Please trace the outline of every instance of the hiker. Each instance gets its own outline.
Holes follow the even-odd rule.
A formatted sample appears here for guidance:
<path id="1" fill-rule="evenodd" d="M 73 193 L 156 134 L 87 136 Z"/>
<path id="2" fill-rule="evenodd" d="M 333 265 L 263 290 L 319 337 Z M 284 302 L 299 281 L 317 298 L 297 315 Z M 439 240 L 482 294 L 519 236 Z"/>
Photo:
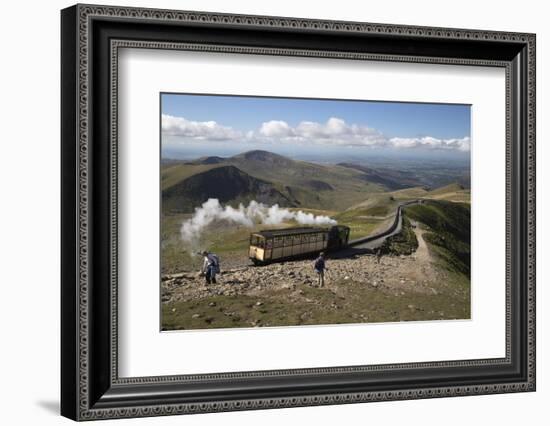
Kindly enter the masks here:
<path id="1" fill-rule="evenodd" d="M 324 254 L 324 252 L 320 252 L 319 257 L 315 260 L 314 267 L 314 268 L 318 275 L 319 279 L 319 287 L 323 287 L 324 285 L 324 273 L 326 268 L 326 264 Z"/>
<path id="2" fill-rule="evenodd" d="M 382 249 L 380 248 L 379 247 L 376 253 L 376 256 L 377 264 L 379 264 L 381 260 L 382 256 Z"/>
<path id="3" fill-rule="evenodd" d="M 204 275 L 207 284 L 216 284 L 216 274 L 220 272 L 219 261 L 218 256 L 214 254 L 207 251 L 203 251 L 202 254 L 204 258 L 203 266 L 200 273 Z"/>

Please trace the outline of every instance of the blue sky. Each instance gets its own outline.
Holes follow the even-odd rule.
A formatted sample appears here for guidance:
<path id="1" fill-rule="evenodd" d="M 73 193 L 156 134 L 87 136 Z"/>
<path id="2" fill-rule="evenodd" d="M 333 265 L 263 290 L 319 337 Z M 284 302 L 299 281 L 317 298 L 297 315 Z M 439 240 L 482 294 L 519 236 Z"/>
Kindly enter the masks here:
<path id="1" fill-rule="evenodd" d="M 396 155 L 465 156 L 470 154 L 470 105 L 307 99 L 175 94 L 161 94 L 162 156 L 192 157 L 204 150 L 204 155 L 210 155 L 219 150 L 220 156 L 252 149 L 264 149 L 285 154 L 291 152 L 304 153 L 308 150 L 331 155 L 340 150 L 355 151 L 360 155 L 367 153 L 392 153 Z"/>

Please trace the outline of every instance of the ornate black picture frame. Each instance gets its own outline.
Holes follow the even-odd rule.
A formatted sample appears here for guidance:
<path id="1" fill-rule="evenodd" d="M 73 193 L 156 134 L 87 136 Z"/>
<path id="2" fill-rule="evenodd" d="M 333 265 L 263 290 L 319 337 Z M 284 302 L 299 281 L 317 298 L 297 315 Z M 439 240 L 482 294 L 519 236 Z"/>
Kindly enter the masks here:
<path id="1" fill-rule="evenodd" d="M 62 83 L 62 268 L 61 301 L 62 339 L 61 414 L 75 420 L 85 420 L 377 401 L 528 391 L 535 391 L 535 34 L 531 34 L 300 19 L 82 5 L 76 5 L 61 11 Z M 506 179 L 506 354 L 505 358 L 366 366 L 329 366 L 325 368 L 153 377 L 119 378 L 117 351 L 117 128 L 117 52 L 120 47 L 172 49 L 368 60 L 502 67 L 506 70 L 507 150 Z"/>

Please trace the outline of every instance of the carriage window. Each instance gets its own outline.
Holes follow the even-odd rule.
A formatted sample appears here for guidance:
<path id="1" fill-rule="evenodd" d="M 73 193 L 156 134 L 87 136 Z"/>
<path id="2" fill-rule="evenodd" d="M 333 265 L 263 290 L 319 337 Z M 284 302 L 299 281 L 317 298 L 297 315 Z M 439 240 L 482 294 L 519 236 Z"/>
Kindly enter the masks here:
<path id="1" fill-rule="evenodd" d="M 291 236 L 287 236 L 285 237 L 284 238 L 284 246 L 291 246 L 292 244 L 292 238 Z"/>
<path id="2" fill-rule="evenodd" d="M 295 236 L 293 239 L 293 245 L 299 245 L 301 242 L 301 237 L 299 236 Z"/>
<path id="3" fill-rule="evenodd" d="M 273 239 L 270 239 L 266 240 L 266 249 L 272 249 L 273 245 Z"/>
<path id="4" fill-rule="evenodd" d="M 257 246 L 258 244 L 258 240 L 259 240 L 258 236 L 252 235 L 250 240 L 250 244 L 253 246 Z"/>
<path id="5" fill-rule="evenodd" d="M 275 237 L 273 241 L 273 246 L 276 248 L 283 246 L 283 238 L 279 237 Z"/>
<path id="6" fill-rule="evenodd" d="M 307 244 L 309 241 L 309 236 L 307 235 L 303 235 L 301 239 L 301 243 L 303 244 Z"/>
<path id="7" fill-rule="evenodd" d="M 254 245 L 259 248 L 264 248 L 265 244 L 265 239 L 263 237 L 259 236 L 256 239 L 256 243 Z"/>

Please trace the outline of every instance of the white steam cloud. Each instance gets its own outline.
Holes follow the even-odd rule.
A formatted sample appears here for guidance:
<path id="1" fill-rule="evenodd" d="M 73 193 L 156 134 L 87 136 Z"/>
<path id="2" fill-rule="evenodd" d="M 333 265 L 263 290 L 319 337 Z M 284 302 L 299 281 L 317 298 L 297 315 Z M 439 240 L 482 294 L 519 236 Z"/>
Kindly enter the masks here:
<path id="1" fill-rule="evenodd" d="M 183 222 L 181 228 L 181 236 L 184 241 L 190 242 L 197 238 L 206 226 L 217 220 L 222 220 L 249 227 L 258 224 L 276 225 L 288 220 L 294 220 L 300 224 L 311 225 L 335 225 L 337 222 L 329 217 L 321 215 L 315 215 L 301 211 L 291 211 L 285 208 L 281 208 L 276 204 L 270 207 L 252 200 L 247 207 L 241 204 L 236 208 L 229 206 L 222 206 L 218 199 L 211 199 L 202 204 L 202 206 L 195 209 L 195 213 L 192 218 Z"/>

